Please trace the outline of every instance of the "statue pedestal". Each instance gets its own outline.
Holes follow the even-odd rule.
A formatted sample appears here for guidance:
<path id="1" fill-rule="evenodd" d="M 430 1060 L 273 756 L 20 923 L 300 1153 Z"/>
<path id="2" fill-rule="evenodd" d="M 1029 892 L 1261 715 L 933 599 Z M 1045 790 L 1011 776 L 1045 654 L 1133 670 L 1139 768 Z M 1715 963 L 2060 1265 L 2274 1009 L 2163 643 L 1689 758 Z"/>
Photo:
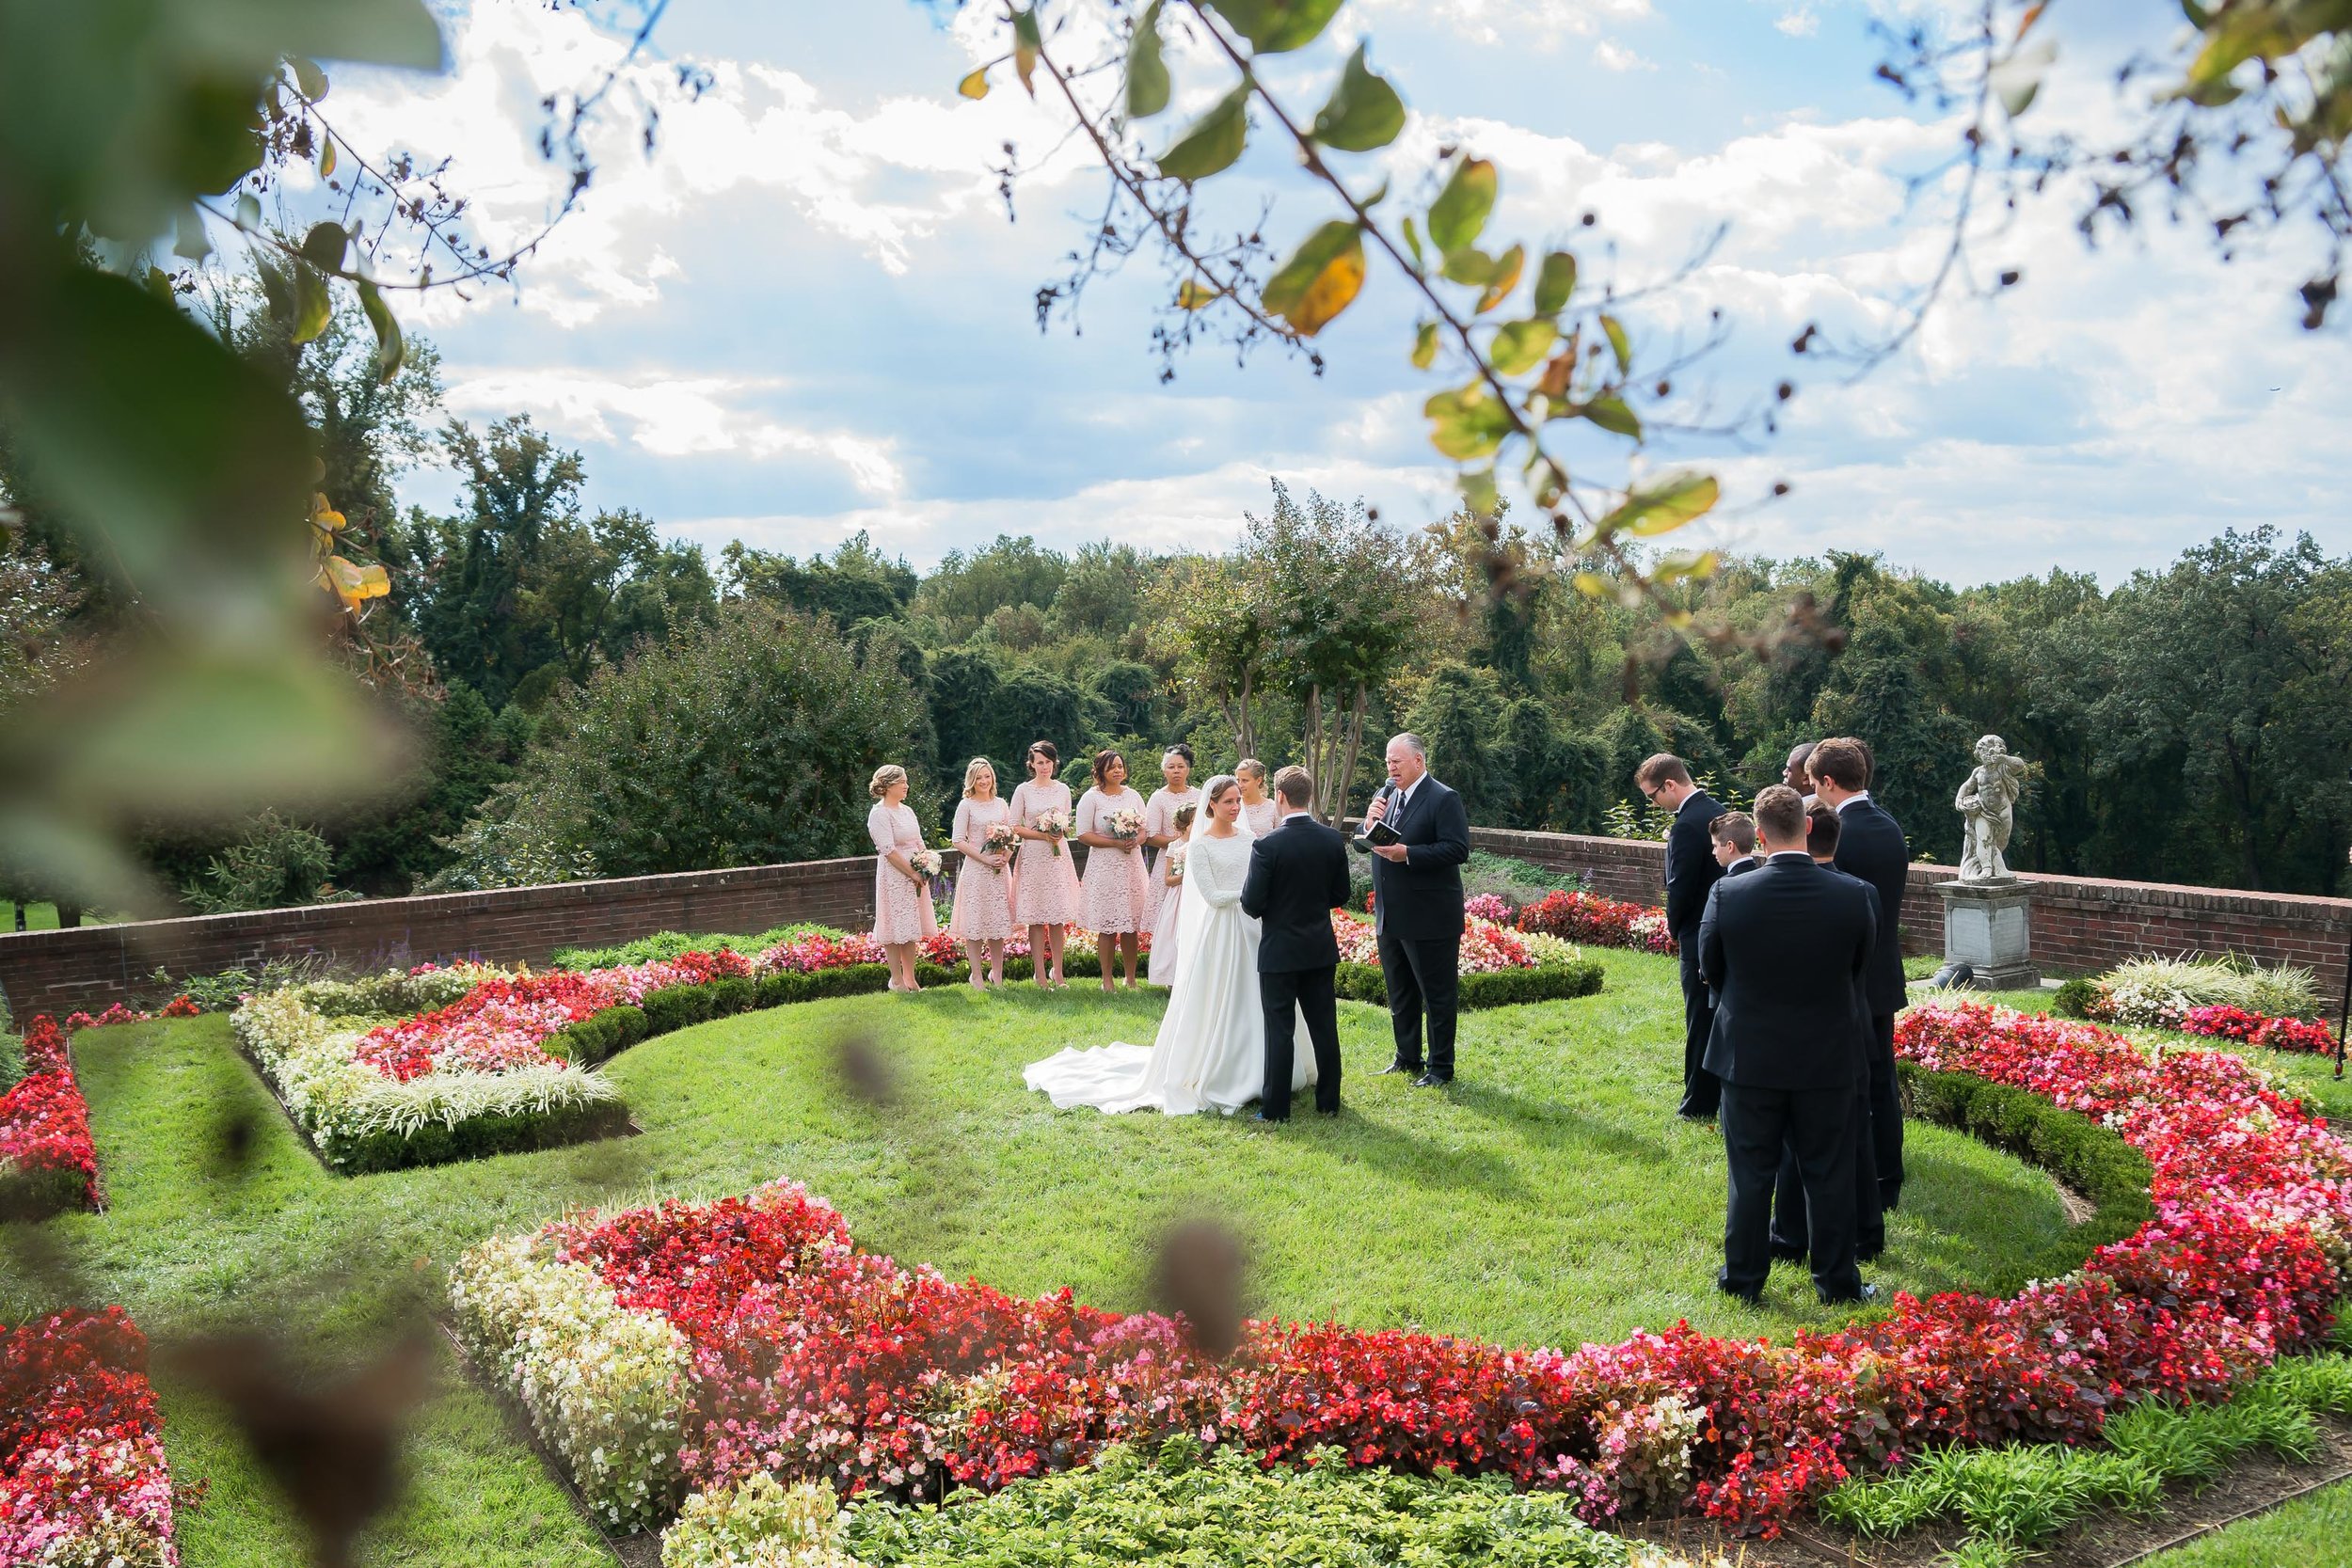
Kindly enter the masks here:
<path id="1" fill-rule="evenodd" d="M 2029 958 L 2030 886 L 2011 877 L 1995 881 L 1946 880 L 1935 887 L 1945 905 L 1945 955 L 1947 963 L 1964 962 L 1972 968 L 1974 988 L 1992 990 L 2031 990 L 2040 984 L 2039 974 Z"/>

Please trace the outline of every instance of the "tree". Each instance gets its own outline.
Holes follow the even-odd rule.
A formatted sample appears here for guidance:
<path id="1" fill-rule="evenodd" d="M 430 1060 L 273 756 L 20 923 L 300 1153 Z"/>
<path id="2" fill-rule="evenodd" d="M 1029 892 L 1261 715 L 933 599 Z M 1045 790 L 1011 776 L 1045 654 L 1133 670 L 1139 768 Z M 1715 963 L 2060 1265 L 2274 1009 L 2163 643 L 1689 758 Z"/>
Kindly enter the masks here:
<path id="1" fill-rule="evenodd" d="M 1125 660 L 1104 665 L 1094 673 L 1090 690 L 1100 713 L 1102 725 L 1112 733 L 1147 736 L 1162 734 L 1165 728 L 1159 709 L 1160 681 L 1155 672 L 1147 664 Z"/>
<path id="2" fill-rule="evenodd" d="M 690 625 L 618 666 L 603 666 L 551 703 L 514 780 L 501 786 L 468 832 L 491 840 L 501 823 L 519 831 L 455 868 L 457 880 L 484 873 L 483 859 L 527 856 L 542 866 L 585 856 L 605 875 L 628 876 L 866 853 L 866 781 L 884 761 L 921 768 L 922 699 L 888 654 L 859 660 L 826 619 L 734 600 L 706 625 Z"/>
<path id="3" fill-rule="evenodd" d="M 911 613 L 936 617 L 948 630 L 951 640 L 966 639 L 1000 607 L 1032 607 L 1041 613 L 1052 605 L 1065 579 L 1066 562 L 1057 551 L 1040 549 L 1030 536 L 999 536 L 993 544 L 968 556 L 961 550 L 949 550 L 933 572 L 926 576 L 909 606 Z"/>
<path id="4" fill-rule="evenodd" d="M 429 736 L 419 765 L 393 808 L 326 825 L 335 848 L 333 877 L 340 885 L 372 895 L 404 895 L 449 863 L 453 856 L 441 842 L 457 833 L 496 787 L 511 779 L 527 742 L 528 727 L 513 710 L 501 719 L 470 686 L 451 684 L 438 702 L 415 704 L 411 718 Z"/>
<path id="5" fill-rule="evenodd" d="M 1149 587 L 1164 568 L 1160 558 L 1151 557 L 1128 544 L 1099 541 L 1082 545 L 1069 562 L 1049 609 L 1054 632 L 1062 637 L 1096 637 L 1117 643 L 1131 643 L 1141 627 L 1140 607 Z"/>
<path id="6" fill-rule="evenodd" d="M 1259 562 L 1238 557 L 1190 557 L 1163 578 L 1145 602 L 1156 653 L 1173 667 L 1181 689 L 1191 702 L 1212 705 L 1223 716 L 1242 756 L 1261 755 L 1256 721 L 1275 642 L 1266 598 L 1271 589 Z"/>
<path id="7" fill-rule="evenodd" d="M 1470 818 L 1486 825 L 1521 825 L 1513 814 L 1515 789 L 1500 742 L 1499 727 L 1506 704 L 1496 673 L 1450 659 L 1436 665 L 1404 719 L 1404 727 L 1419 735 L 1429 749 L 1431 765 L 1461 795 Z"/>
<path id="8" fill-rule="evenodd" d="M 732 595 L 764 599 L 776 606 L 830 617 L 844 629 L 863 619 L 896 619 L 904 613 L 920 579 L 902 559 L 886 558 L 872 545 L 869 535 L 862 530 L 839 545 L 830 559 L 814 552 L 804 563 L 791 556 L 755 550 L 734 540 L 723 553 L 726 587 Z"/>

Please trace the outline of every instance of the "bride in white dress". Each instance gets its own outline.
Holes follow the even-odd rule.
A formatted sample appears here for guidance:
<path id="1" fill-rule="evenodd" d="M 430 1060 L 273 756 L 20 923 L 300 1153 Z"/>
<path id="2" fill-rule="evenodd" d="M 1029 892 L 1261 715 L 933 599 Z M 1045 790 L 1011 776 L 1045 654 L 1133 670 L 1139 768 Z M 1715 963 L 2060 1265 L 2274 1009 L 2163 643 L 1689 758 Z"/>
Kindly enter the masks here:
<path id="1" fill-rule="evenodd" d="M 1230 1116 L 1262 1096 L 1264 1069 L 1263 1025 L 1257 961 L 1262 924 L 1242 912 L 1238 900 L 1249 865 L 1253 836 L 1240 819 L 1242 801 L 1235 779 L 1220 774 L 1204 790 L 1204 810 L 1189 839 L 1178 938 L 1182 963 L 1154 1042 L 1150 1047 L 1121 1042 L 1086 1050 L 1071 1048 L 1024 1069 L 1025 1083 L 1062 1108 L 1088 1106 L 1111 1114 L 1148 1108 L 1177 1116 L 1211 1109 Z M 1302 1051 L 1294 1069 L 1294 1093 L 1315 1083 L 1313 1056 Z"/>

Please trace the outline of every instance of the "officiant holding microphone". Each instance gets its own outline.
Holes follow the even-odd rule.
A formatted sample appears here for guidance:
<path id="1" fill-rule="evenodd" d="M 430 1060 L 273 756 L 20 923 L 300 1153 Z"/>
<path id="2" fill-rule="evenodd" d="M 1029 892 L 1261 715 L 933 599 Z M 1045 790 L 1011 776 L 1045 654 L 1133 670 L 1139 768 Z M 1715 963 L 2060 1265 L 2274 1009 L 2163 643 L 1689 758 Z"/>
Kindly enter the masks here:
<path id="1" fill-rule="evenodd" d="M 1395 1044 L 1395 1060 L 1383 1071 L 1406 1073 L 1416 1087 L 1439 1087 L 1454 1080 L 1459 953 L 1465 912 L 1460 869 L 1470 852 L 1466 808 L 1457 793 L 1429 775 L 1425 744 L 1406 732 L 1392 738 L 1385 750 L 1388 782 L 1369 805 L 1356 847 L 1371 852 L 1375 927 Z M 1422 1053 L 1425 1019 L 1428 1053 Z"/>

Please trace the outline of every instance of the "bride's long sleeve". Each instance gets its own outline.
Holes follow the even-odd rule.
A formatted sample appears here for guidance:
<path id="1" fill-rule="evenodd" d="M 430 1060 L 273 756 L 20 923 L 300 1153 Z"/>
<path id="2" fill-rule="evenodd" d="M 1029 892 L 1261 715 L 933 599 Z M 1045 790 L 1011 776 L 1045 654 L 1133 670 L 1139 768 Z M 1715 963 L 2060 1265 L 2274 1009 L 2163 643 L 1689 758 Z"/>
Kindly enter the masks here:
<path id="1" fill-rule="evenodd" d="M 1198 895 L 1207 907 L 1220 909 L 1237 904 L 1241 890 L 1241 873 L 1246 869 L 1247 860 L 1214 852 L 1202 852 L 1220 841 L 1205 838 L 1196 841 L 1187 858 L 1186 873 L 1189 894 Z"/>

